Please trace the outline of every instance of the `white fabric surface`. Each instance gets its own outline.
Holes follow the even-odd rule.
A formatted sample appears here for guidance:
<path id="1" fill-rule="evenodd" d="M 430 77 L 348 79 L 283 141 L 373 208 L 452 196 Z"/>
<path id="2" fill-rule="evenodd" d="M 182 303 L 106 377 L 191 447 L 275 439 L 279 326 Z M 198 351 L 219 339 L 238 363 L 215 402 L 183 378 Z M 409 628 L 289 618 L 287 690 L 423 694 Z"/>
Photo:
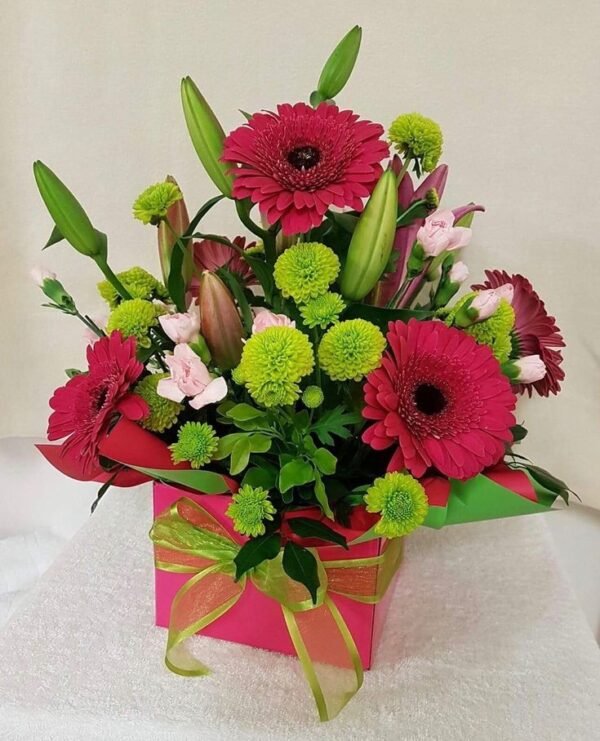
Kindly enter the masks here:
<path id="1" fill-rule="evenodd" d="M 166 632 L 153 626 L 152 556 L 147 534 L 151 520 L 148 491 L 110 491 L 96 513 L 57 560 L 24 605 L 0 634 L 0 739 L 87 740 L 112 738 L 130 740 L 307 739 L 394 739 L 590 741 L 597 737 L 600 720 L 600 653 L 558 566 L 542 516 L 447 528 L 440 532 L 421 530 L 409 539 L 389 618 L 374 669 L 367 673 L 364 688 L 335 721 L 320 725 L 295 659 L 205 638 L 195 638 L 197 651 L 215 671 L 210 677 L 188 679 L 171 674 L 162 664 Z"/>
<path id="2" fill-rule="evenodd" d="M 66 541 L 50 532 L 41 530 L 0 540 L 0 627 L 4 624 L 8 618 L 15 610 L 27 592 L 47 569 L 64 545 Z"/>

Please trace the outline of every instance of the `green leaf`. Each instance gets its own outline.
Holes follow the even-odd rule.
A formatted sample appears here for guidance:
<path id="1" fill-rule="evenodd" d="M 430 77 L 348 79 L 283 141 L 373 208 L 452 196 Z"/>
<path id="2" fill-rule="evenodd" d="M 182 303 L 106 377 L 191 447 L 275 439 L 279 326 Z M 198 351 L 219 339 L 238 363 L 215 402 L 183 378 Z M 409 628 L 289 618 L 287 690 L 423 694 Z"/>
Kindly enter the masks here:
<path id="1" fill-rule="evenodd" d="M 513 443 L 518 443 L 524 439 L 528 435 L 528 430 L 523 426 L 518 424 L 510 428 L 513 436 Z"/>
<path id="2" fill-rule="evenodd" d="M 171 298 L 180 312 L 186 312 L 185 289 L 185 282 L 183 274 L 183 265 L 185 253 L 185 249 L 181 240 L 178 240 L 174 245 L 171 256 L 169 273 L 167 281 L 167 288 Z"/>
<path id="3" fill-rule="evenodd" d="M 334 515 L 330 505 L 326 489 L 319 473 L 315 471 L 315 479 L 314 494 L 325 515 L 331 519 L 334 519 Z"/>
<path id="4" fill-rule="evenodd" d="M 310 538 L 315 538 L 340 545 L 344 548 L 348 548 L 347 542 L 345 537 L 325 524 L 317 520 L 306 518 L 295 518 L 291 517 L 286 521 L 293 532 L 301 537 Z"/>
<path id="5" fill-rule="evenodd" d="M 186 487 L 205 494 L 219 494 L 231 491 L 225 480 L 222 475 L 211 471 L 197 470 L 156 469 L 152 468 L 134 466 L 130 465 L 129 467 L 142 472 L 151 477 L 158 480 L 167 482 L 180 484 Z"/>
<path id="6" fill-rule="evenodd" d="M 311 456 L 313 461 L 321 472 L 326 475 L 332 475 L 336 472 L 337 458 L 330 451 L 325 448 L 318 448 Z"/>
<path id="7" fill-rule="evenodd" d="M 229 408 L 224 412 L 226 416 L 235 421 L 249 421 L 264 416 L 264 411 L 245 403 L 239 403 Z"/>
<path id="8" fill-rule="evenodd" d="M 70 379 L 78 375 L 82 375 L 83 373 L 82 371 L 74 368 L 67 368 L 69 369 L 65 369 L 65 373 L 69 379 Z"/>
<path id="9" fill-rule="evenodd" d="M 301 458 L 296 458 L 282 466 L 279 476 L 279 490 L 283 493 L 296 486 L 301 486 L 314 480 L 315 476 L 315 472 L 313 466 L 308 462 Z"/>
<path id="10" fill-rule="evenodd" d="M 429 210 L 427 207 L 427 201 L 424 199 L 413 202 L 405 211 L 398 215 L 396 223 L 398 227 L 410 225 L 415 219 L 425 218 L 428 214 Z"/>
<path id="11" fill-rule="evenodd" d="M 64 238 L 58 227 L 55 225 L 52 230 L 51 234 L 48 240 L 44 246 L 43 246 L 42 250 L 44 250 L 50 246 L 55 244 L 63 240 Z"/>
<path id="12" fill-rule="evenodd" d="M 414 309 L 391 309 L 364 304 L 354 303 L 348 307 L 344 313 L 344 319 L 362 318 L 375 324 L 386 333 L 389 322 L 399 320 L 406 322 L 411 318 L 422 320 L 433 318 L 433 312 L 424 310 Z"/>
<path id="13" fill-rule="evenodd" d="M 250 335 L 254 319 L 244 288 L 237 275 L 233 273 L 226 268 L 222 268 L 216 271 L 219 276 L 228 286 L 236 301 L 240 310 L 244 327 L 247 333 Z"/>
<path id="14" fill-rule="evenodd" d="M 319 587 L 319 582 L 317 562 L 313 554 L 306 549 L 288 540 L 284 549 L 282 565 L 287 575 L 292 579 L 304 585 L 309 592 L 312 598 L 313 604 L 317 603 L 317 591 Z"/>
<path id="15" fill-rule="evenodd" d="M 341 405 L 325 411 L 317 421 L 312 424 L 311 431 L 315 433 L 323 445 L 334 445 L 335 441 L 331 435 L 335 435 L 343 439 L 350 437 L 350 432 L 346 427 L 362 421 L 362 416 L 357 412 L 350 412 L 346 411 L 345 407 Z"/>
<path id="16" fill-rule="evenodd" d="M 247 436 L 244 436 L 235 443 L 232 449 L 230 463 L 230 472 L 232 475 L 236 475 L 245 469 L 248 465 L 251 451 L 251 445 Z"/>
<path id="17" fill-rule="evenodd" d="M 217 450 L 213 457 L 216 460 L 221 460 L 231 455 L 233 448 L 237 442 L 247 436 L 245 433 L 233 433 L 219 438 Z"/>
<path id="18" fill-rule="evenodd" d="M 278 555 L 281 547 L 281 538 L 279 533 L 269 533 L 264 535 L 251 539 L 243 545 L 234 559 L 236 569 L 235 580 L 239 580 L 243 574 L 257 566 L 264 561 L 273 559 Z"/>
<path id="19" fill-rule="evenodd" d="M 274 289 L 274 280 L 272 267 L 267 264 L 263 259 L 255 255 L 249 255 L 245 254 L 243 258 L 247 264 L 251 267 L 262 288 L 267 302 L 271 303 Z"/>
<path id="20" fill-rule="evenodd" d="M 541 467 L 531 464 L 524 465 L 524 467 L 534 480 L 549 491 L 562 498 L 568 504 L 569 493 L 573 493 L 566 483 L 553 475 Z"/>
<path id="21" fill-rule="evenodd" d="M 243 477 L 242 484 L 254 487 L 259 487 L 268 490 L 274 489 L 277 483 L 278 471 L 275 467 L 265 463 L 261 463 L 260 467 L 253 467 L 248 469 Z"/>
<path id="22" fill-rule="evenodd" d="M 269 451 L 271 447 L 272 442 L 272 438 L 266 435 L 258 433 L 248 435 L 248 439 L 250 444 L 251 453 L 265 453 Z"/>

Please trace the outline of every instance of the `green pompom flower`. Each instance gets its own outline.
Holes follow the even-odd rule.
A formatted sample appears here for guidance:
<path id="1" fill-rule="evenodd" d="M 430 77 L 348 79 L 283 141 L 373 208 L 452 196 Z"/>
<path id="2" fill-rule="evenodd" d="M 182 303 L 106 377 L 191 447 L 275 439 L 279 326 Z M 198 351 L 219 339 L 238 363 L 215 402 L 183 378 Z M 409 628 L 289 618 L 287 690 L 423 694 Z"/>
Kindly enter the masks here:
<path id="1" fill-rule="evenodd" d="M 428 511 L 428 500 L 423 487 L 416 478 L 406 473 L 390 472 L 383 477 L 376 479 L 365 495 L 364 499 L 367 511 L 371 513 L 380 513 L 381 517 L 375 526 L 374 530 L 376 534 L 389 538 L 404 536 L 421 525 L 424 521 Z"/>
<path id="2" fill-rule="evenodd" d="M 319 364 L 333 380 L 342 381 L 352 379 L 357 381 L 379 366 L 385 345 L 385 338 L 377 326 L 363 319 L 352 319 L 336 324 L 327 331 L 323 337 L 318 350 L 318 356 Z"/>
<path id="3" fill-rule="evenodd" d="M 440 126 L 432 120 L 417 113 L 402 114 L 396 118 L 389 129 L 389 137 L 398 150 L 406 157 L 416 159 L 418 168 L 430 173 L 437 165 L 442 152 L 443 136 Z"/>
<path id="4" fill-rule="evenodd" d="M 506 299 L 502 298 L 494 314 L 482 321 L 474 323 L 462 330 L 473 337 L 478 344 L 488 345 L 496 358 L 501 364 L 507 362 L 511 355 L 513 347 L 512 332 L 515 321 L 515 313 L 513 307 Z M 457 313 L 465 303 L 475 298 L 476 292 L 471 292 L 460 298 L 447 315 L 445 322 L 451 326 Z"/>
<path id="5" fill-rule="evenodd" d="M 291 297 L 298 303 L 304 303 L 325 293 L 338 276 L 340 268 L 340 262 L 333 250 L 323 244 L 316 243 L 301 243 L 294 245 L 283 252 L 276 261 L 274 271 L 275 282 L 285 298 Z"/>
<path id="6" fill-rule="evenodd" d="M 244 484 L 232 498 L 232 503 L 228 507 L 225 514 L 233 520 L 234 531 L 252 537 L 263 535 L 266 530 L 264 522 L 273 520 L 273 516 L 277 511 L 269 499 L 269 492 L 259 487 L 255 488 Z"/>
<path id="7" fill-rule="evenodd" d="M 157 388 L 159 381 L 170 377 L 169 373 L 163 373 L 159 374 L 149 375 L 141 379 L 134 388 L 134 393 L 146 401 L 149 409 L 149 415 L 140 421 L 141 426 L 150 431 L 161 433 L 173 426 L 177 420 L 178 416 L 183 410 L 183 405 L 158 395 Z"/>
<path id="8" fill-rule="evenodd" d="M 340 314 L 344 310 L 346 305 L 340 294 L 333 292 L 329 292 L 311 300 L 306 304 L 300 307 L 300 312 L 306 326 L 310 328 L 319 327 L 323 329 L 332 324 L 337 322 Z"/>
<path id="9" fill-rule="evenodd" d="M 320 387 L 312 385 L 307 387 L 302 394 L 302 403 L 309 409 L 315 409 L 321 406 L 324 400 L 324 395 L 322 390 Z"/>
<path id="10" fill-rule="evenodd" d="M 157 317 L 164 312 L 161 308 L 149 301 L 137 298 L 123 301 L 110 313 L 107 323 L 107 333 L 117 330 L 121 332 L 124 337 L 134 337 L 140 347 L 150 347 L 151 343 L 149 331 L 158 324 Z"/>
<path id="11" fill-rule="evenodd" d="M 300 390 L 298 384 L 302 378 L 311 373 L 314 366 L 313 348 L 307 336 L 298 329 L 288 326 L 272 326 L 250 337 L 244 345 L 241 361 L 235 370 L 233 376 L 236 383 L 244 384 L 255 401 L 267 407 L 292 404 L 297 400 Z"/>
<path id="12" fill-rule="evenodd" d="M 174 463 L 189 462 L 193 469 L 198 469 L 210 462 L 213 458 L 218 446 L 218 438 L 213 427 L 207 423 L 187 422 L 179 429 L 177 442 L 170 446 L 171 456 Z"/>
<path id="13" fill-rule="evenodd" d="M 169 208 L 184 197 L 176 183 L 165 181 L 150 186 L 139 195 L 133 205 L 133 216 L 145 224 L 150 223 L 156 225 L 165 217 Z"/>
<path id="14" fill-rule="evenodd" d="M 117 276 L 123 286 L 133 298 L 137 298 L 149 300 L 154 298 L 163 299 L 169 296 L 163 284 L 161 283 L 147 271 L 139 266 L 135 266 L 125 271 L 118 273 Z M 118 293 L 108 280 L 102 280 L 97 286 L 99 292 L 102 298 L 108 303 L 111 308 L 115 308 L 120 303 L 121 299 Z"/>

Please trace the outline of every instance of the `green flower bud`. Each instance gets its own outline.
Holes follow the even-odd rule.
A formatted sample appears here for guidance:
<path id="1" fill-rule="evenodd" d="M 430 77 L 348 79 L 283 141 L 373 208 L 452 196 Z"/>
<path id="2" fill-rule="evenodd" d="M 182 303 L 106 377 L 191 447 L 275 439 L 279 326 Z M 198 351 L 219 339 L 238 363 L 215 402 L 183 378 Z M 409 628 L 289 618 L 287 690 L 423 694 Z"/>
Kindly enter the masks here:
<path id="1" fill-rule="evenodd" d="M 51 244 L 64 238 L 80 253 L 94 259 L 105 260 L 107 252 L 106 241 L 106 236 L 94 228 L 82 206 L 75 197 L 50 168 L 40 161 L 36 161 L 33 166 L 35 180 L 41 196 L 56 226 L 55 230 L 49 242 Z"/>
<path id="2" fill-rule="evenodd" d="M 387 170 L 380 178 L 354 230 L 340 280 L 341 293 L 347 300 L 360 301 L 374 288 L 384 271 L 392 251 L 396 227 L 397 203 L 397 189 L 396 176 L 392 170 Z"/>
<path id="3" fill-rule="evenodd" d="M 326 62 L 324 66 L 319 79 L 315 99 L 325 100 L 334 98 L 343 88 L 347 82 L 352 72 L 360 49 L 362 30 L 358 25 L 350 30 L 338 44 Z"/>
<path id="4" fill-rule="evenodd" d="M 219 122 L 208 104 L 190 77 L 182 79 L 181 88 L 182 103 L 187 126 L 195 150 L 207 173 L 219 190 L 227 197 L 231 198 L 232 190 L 232 177 L 229 172 L 230 166 L 220 161 L 223 149 L 225 134 Z"/>

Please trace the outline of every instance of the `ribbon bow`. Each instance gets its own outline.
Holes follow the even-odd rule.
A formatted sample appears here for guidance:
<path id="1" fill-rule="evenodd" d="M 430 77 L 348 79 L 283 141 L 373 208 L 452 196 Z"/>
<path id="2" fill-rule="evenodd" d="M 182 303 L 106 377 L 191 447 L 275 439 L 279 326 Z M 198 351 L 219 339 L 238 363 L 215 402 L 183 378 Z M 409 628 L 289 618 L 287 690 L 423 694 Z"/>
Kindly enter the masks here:
<path id="1" fill-rule="evenodd" d="M 279 603 L 286 626 L 317 706 L 321 722 L 333 718 L 359 690 L 363 681 L 363 669 L 353 637 L 330 594 L 339 594 L 359 602 L 374 604 L 382 598 L 400 563 L 402 552 L 402 539 L 389 540 L 383 553 L 377 557 L 321 562 L 316 551 L 312 551 L 317 560 L 320 583 L 315 604 L 304 586 L 288 577 L 282 567 L 282 553 L 272 560 L 266 561 L 236 581 L 234 560 L 241 547 L 207 511 L 189 498 L 182 497 L 156 519 L 150 533 L 155 549 L 156 568 L 167 571 L 193 574 L 180 589 L 172 602 L 165 660 L 169 670 L 184 676 L 203 676 L 210 670 L 188 652 L 185 643 L 188 638 L 217 620 L 236 604 L 250 580 L 257 589 Z"/>

